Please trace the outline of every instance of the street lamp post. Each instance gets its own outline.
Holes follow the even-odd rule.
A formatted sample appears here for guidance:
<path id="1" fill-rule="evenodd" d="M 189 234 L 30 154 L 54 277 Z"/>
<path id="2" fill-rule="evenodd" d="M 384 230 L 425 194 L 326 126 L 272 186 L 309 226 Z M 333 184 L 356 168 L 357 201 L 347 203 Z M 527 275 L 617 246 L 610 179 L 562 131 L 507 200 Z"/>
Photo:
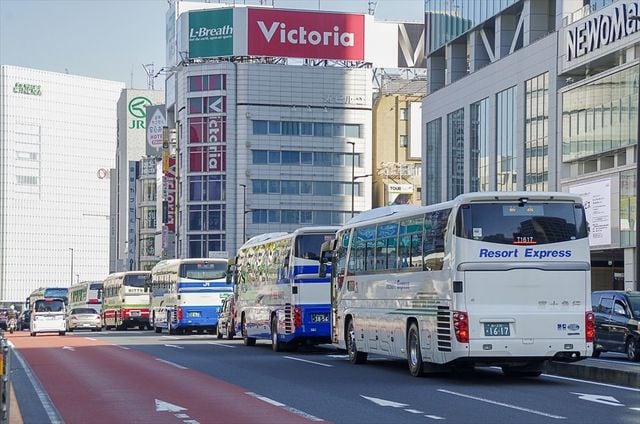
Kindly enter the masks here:
<path id="1" fill-rule="evenodd" d="M 246 240 L 246 212 L 247 214 L 246 207 L 246 184 L 238 184 L 242 187 L 243 191 L 243 209 L 242 207 L 243 215 L 243 234 L 242 243 L 243 245 Z"/>
<path id="2" fill-rule="evenodd" d="M 351 145 L 352 149 L 352 156 L 351 179 L 351 218 L 355 217 L 354 216 L 354 210 L 355 188 L 355 142 L 349 141 L 346 142 Z"/>
<path id="3" fill-rule="evenodd" d="M 636 110 L 636 124 L 637 128 L 636 147 L 636 179 L 635 177 L 636 194 L 635 198 L 636 202 L 635 227 L 635 290 L 640 290 L 640 227 L 639 223 L 640 219 L 640 80 L 637 80 L 638 98 L 638 102 Z M 629 20 L 636 21 L 637 26 L 640 26 L 640 16 L 635 15 L 633 16 L 629 16 Z"/>
<path id="4" fill-rule="evenodd" d="M 71 263 L 70 264 L 70 284 L 73 285 L 74 263 L 73 265 L 74 255 L 74 249 L 72 248 L 68 248 L 70 252 Z"/>

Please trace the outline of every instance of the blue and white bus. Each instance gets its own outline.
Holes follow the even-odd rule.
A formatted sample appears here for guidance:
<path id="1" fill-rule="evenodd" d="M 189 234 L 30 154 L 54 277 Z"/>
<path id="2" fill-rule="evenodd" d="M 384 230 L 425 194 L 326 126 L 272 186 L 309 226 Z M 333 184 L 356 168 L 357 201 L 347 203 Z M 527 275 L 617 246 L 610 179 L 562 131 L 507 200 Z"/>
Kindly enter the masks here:
<path id="1" fill-rule="evenodd" d="M 334 238 L 338 227 L 305 227 L 290 233 L 272 233 L 254 237 L 240 247 L 232 264 L 235 268 L 233 275 L 235 290 L 235 322 L 239 323 L 245 346 L 255 345 L 257 339 L 270 339 L 274 350 L 278 351 L 287 348 L 294 348 L 300 343 L 317 344 L 330 342 L 330 325 L 329 321 L 330 295 L 329 278 L 318 278 L 320 247 L 326 241 Z"/>
<path id="2" fill-rule="evenodd" d="M 332 265 L 332 336 L 334 344 L 347 350 L 351 363 L 363 363 L 371 353 L 406 359 L 412 375 L 417 376 L 426 371 L 440 370 L 445 366 L 500 366 L 506 375 L 539 376 L 549 359 L 573 361 L 590 356 L 593 348 L 594 318 L 591 308 L 590 254 L 587 224 L 581 198 L 567 193 L 505 192 L 466 193 L 449 202 L 422 207 L 382 208 L 360 213 L 337 232 L 337 239 L 323 246 L 320 277 L 324 275 L 324 265 L 330 258 Z"/>
<path id="3" fill-rule="evenodd" d="M 206 331 L 212 334 L 216 332 L 219 314 L 223 299 L 233 294 L 233 286 L 226 282 L 227 260 L 222 258 L 193 258 L 189 259 L 176 259 L 164 260 L 155 265 L 151 272 L 151 321 L 156 333 L 161 333 L 166 328 L 169 334 L 182 334 L 194 330 L 200 333 Z"/>

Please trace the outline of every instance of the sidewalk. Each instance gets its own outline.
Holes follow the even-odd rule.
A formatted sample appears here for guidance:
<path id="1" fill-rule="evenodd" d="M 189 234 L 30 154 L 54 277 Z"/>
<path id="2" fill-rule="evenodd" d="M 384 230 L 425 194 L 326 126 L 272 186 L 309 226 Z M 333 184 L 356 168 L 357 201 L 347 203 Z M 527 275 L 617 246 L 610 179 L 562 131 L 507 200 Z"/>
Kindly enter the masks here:
<path id="1" fill-rule="evenodd" d="M 584 360 L 572 363 L 554 362 L 549 363 L 545 372 L 549 374 L 586 380 L 635 388 L 640 388 L 640 363 L 636 362 L 611 361 L 588 358 Z"/>

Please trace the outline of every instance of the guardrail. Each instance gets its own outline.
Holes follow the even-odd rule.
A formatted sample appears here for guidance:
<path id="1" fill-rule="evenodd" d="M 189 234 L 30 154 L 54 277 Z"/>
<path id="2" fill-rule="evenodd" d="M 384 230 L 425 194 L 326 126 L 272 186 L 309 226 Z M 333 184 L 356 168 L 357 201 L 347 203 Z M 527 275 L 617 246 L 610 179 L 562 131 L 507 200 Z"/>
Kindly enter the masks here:
<path id="1" fill-rule="evenodd" d="M 9 422 L 10 388 L 10 354 L 8 341 L 6 339 L 3 332 L 0 332 L 0 355 L 1 353 L 0 363 L 0 423 L 4 424 Z"/>

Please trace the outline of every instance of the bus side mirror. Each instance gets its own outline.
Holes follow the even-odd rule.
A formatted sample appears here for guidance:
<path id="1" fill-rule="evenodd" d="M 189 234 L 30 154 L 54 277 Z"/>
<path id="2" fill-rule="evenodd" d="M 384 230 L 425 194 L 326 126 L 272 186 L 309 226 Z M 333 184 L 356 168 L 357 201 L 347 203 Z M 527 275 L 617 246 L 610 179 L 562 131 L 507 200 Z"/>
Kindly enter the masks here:
<path id="1" fill-rule="evenodd" d="M 226 278 L 226 283 L 228 284 L 232 284 L 233 282 L 233 277 L 237 271 L 237 269 L 235 265 L 229 265 L 227 269 Z"/>
<path id="2" fill-rule="evenodd" d="M 325 278 L 327 275 L 327 264 L 332 262 L 333 258 L 333 253 L 335 253 L 331 250 L 327 250 L 321 252 L 319 268 L 319 278 Z"/>

